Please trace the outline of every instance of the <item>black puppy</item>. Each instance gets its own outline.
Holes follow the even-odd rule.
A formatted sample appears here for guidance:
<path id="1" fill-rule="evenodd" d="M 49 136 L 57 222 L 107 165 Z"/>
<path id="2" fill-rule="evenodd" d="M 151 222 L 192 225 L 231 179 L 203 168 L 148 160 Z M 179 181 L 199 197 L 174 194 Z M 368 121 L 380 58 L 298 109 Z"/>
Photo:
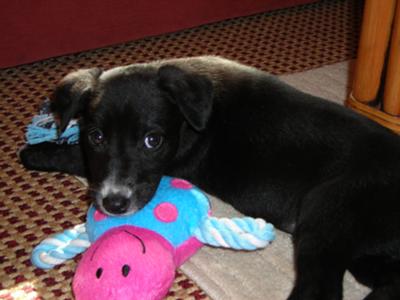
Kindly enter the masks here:
<path id="1" fill-rule="evenodd" d="M 343 272 L 350 270 L 358 280 L 374 289 L 366 299 L 400 299 L 400 138 L 377 124 L 342 107 L 293 89 L 264 72 L 217 57 L 197 57 L 126 66 L 103 72 L 98 69 L 81 70 L 70 74 L 61 81 L 53 96 L 52 108 L 59 117 L 61 132 L 72 118 L 80 117 L 81 126 L 81 143 L 75 146 L 63 146 L 45 143 L 25 148 L 20 154 L 23 164 L 31 169 L 66 172 L 87 176 L 96 193 L 95 204 L 105 213 L 114 215 L 131 213 L 146 204 L 154 192 L 162 175 L 177 176 L 191 181 L 206 191 L 228 202 L 245 214 L 266 219 L 281 229 L 293 233 L 297 276 L 290 299 L 342 299 Z"/>

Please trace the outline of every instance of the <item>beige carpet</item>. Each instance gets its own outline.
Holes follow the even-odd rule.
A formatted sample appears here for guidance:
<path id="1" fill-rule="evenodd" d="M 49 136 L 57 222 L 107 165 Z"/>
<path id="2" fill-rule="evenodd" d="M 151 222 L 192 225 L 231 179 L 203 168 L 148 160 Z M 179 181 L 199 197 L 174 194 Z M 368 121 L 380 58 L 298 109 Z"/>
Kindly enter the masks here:
<path id="1" fill-rule="evenodd" d="M 229 299 L 233 300 L 252 299 L 275 300 L 286 299 L 291 289 L 294 277 L 291 240 L 289 235 L 278 231 L 277 240 L 266 249 L 253 252 L 238 252 L 208 247 L 204 247 L 182 267 L 183 272 L 196 282 L 212 299 L 221 300 Z M 349 78 L 349 62 L 343 62 L 304 72 L 280 77 L 285 81 L 305 91 L 338 102 L 342 104 L 347 94 Z M 361 299 L 368 293 L 368 289 L 356 283 L 350 274 L 346 274 L 344 284 L 344 300 L 356 300 Z M 234 209 L 218 199 L 212 198 L 213 212 L 216 216 L 229 216 L 240 215 Z"/>

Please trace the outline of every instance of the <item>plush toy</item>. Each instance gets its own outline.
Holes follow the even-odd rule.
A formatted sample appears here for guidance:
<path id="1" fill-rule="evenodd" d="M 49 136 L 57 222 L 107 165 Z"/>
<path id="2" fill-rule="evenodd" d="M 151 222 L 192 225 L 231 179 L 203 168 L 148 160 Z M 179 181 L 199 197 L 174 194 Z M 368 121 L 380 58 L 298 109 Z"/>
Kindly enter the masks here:
<path id="1" fill-rule="evenodd" d="M 80 253 L 84 252 L 73 279 L 73 289 L 76 299 L 136 299 L 140 300 L 153 299 L 162 299 L 167 293 L 174 280 L 175 270 L 205 244 L 220 247 L 249 250 L 265 247 L 275 238 L 274 227 L 263 220 L 246 217 L 229 219 L 212 217 L 210 204 L 206 195 L 200 190 L 185 180 L 168 177 L 163 177 L 153 199 L 143 208 L 132 215 L 120 216 L 106 216 L 91 206 L 87 215 L 87 222 L 43 240 L 32 252 L 32 263 L 41 268 L 51 268 Z"/>

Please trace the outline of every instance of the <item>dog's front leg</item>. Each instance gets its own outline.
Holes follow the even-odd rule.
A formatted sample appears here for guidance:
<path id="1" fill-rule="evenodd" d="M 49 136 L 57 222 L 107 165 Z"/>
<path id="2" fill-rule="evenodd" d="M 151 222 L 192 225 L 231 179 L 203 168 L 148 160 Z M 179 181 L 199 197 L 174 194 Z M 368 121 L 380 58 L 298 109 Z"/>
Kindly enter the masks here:
<path id="1" fill-rule="evenodd" d="M 52 171 L 67 173 L 87 177 L 82 150 L 79 144 L 71 145 L 64 144 L 60 145 L 53 143 L 45 142 L 34 145 L 28 145 L 21 149 L 19 156 L 22 163 L 26 168 L 32 170 L 54 172 Z"/>

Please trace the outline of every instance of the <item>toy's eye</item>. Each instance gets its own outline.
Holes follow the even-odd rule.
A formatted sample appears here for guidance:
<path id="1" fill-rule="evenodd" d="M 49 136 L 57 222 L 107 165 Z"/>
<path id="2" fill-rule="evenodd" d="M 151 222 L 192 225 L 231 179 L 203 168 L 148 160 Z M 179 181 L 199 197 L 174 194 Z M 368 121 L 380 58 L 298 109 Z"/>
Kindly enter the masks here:
<path id="1" fill-rule="evenodd" d="M 130 271 L 130 266 L 125 264 L 122 268 L 122 275 L 125 277 L 127 277 Z"/>
<path id="2" fill-rule="evenodd" d="M 96 128 L 93 128 L 89 130 L 88 135 L 89 140 L 92 144 L 96 146 L 100 145 L 104 143 L 104 135 L 102 131 L 100 129 Z"/>
<path id="3" fill-rule="evenodd" d="M 102 268 L 98 268 L 96 272 L 96 278 L 100 278 L 103 272 L 103 269 Z"/>
<path id="4" fill-rule="evenodd" d="M 159 148 L 162 144 L 164 139 L 162 135 L 157 133 L 150 133 L 145 136 L 144 143 L 146 148 L 153 150 Z"/>

